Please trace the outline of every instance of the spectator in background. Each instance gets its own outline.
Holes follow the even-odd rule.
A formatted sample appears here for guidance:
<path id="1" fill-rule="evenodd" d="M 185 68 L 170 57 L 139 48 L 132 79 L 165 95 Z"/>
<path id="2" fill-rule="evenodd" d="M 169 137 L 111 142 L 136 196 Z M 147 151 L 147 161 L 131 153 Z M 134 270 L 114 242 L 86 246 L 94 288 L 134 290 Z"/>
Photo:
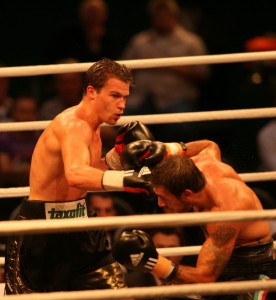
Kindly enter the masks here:
<path id="1" fill-rule="evenodd" d="M 196 111 L 201 91 L 201 83 L 207 80 L 209 74 L 208 65 L 191 65 L 189 66 L 180 66 L 137 70 L 135 75 L 136 81 L 136 87 L 131 95 L 128 99 L 128 105 L 126 113 L 131 114 L 171 113 Z M 158 58 L 203 55 L 207 54 L 206 46 L 202 39 L 196 34 L 185 29 L 180 22 L 180 9 L 175 0 L 150 0 L 148 6 L 148 10 L 151 22 L 151 28 L 134 35 L 123 52 L 122 59 L 137 59 Z M 175 138 L 173 132 L 177 132 L 179 139 L 179 130 L 173 125 L 174 131 L 170 126 L 166 125 L 162 130 L 164 134 L 160 137 L 161 131 L 157 132 L 158 139 L 166 140 Z"/>
<path id="2" fill-rule="evenodd" d="M 88 210 L 92 211 L 96 211 L 97 215 L 100 217 L 108 217 L 124 215 L 131 215 L 135 214 L 134 209 L 124 200 L 118 197 L 111 193 L 103 192 L 94 192 L 88 194 L 87 199 L 87 204 Z M 121 234 L 121 228 L 116 230 L 112 230 L 106 231 L 107 233 L 110 244 L 112 244 L 113 240 L 117 237 L 120 232 Z"/>
<path id="3" fill-rule="evenodd" d="M 273 119 L 260 129 L 260 130 L 257 135 L 257 143 L 258 151 L 261 162 L 260 170 L 265 171 L 276 171 L 276 119 Z"/>
<path id="4" fill-rule="evenodd" d="M 5 187 L 14 186 L 25 186 L 29 185 L 29 173 L 32 154 L 39 135 L 39 133 L 35 131 L 14 131 L 12 132 L 3 132 L 0 137 L 0 163 L 1 181 L 1 185 Z M 14 99 L 13 105 L 11 108 L 11 117 L 14 122 L 36 121 L 38 114 L 38 105 L 35 97 L 27 95 L 21 95 Z"/>
<path id="5" fill-rule="evenodd" d="M 0 77 L 0 122 L 4 122 L 8 121 L 10 116 L 9 115 L 13 100 L 13 98 L 9 95 L 10 83 L 10 78 L 6 77 Z M 6 67 L 6 65 L 4 63 L 0 62 L 0 67 Z"/>
<path id="6" fill-rule="evenodd" d="M 190 226 L 186 227 L 186 226 L 177 229 L 182 237 L 181 240 L 182 245 L 189 246 L 201 246 L 205 240 L 205 236 L 203 231 L 202 230 L 199 226 Z M 197 261 L 197 256 L 193 255 L 186 255 L 188 256 L 183 256 L 181 263 L 185 265 L 195 266 Z M 154 211 L 154 213 L 159 214 L 163 214 L 161 213 L 167 214 L 174 213 L 166 207 L 156 207 Z M 149 232 L 151 236 L 153 235 Z"/>
<path id="7" fill-rule="evenodd" d="M 29 173 L 32 154 L 40 132 L 35 131 L 12 131 L 10 132 L 3 132 L 0 136 L 0 186 L 5 188 L 23 186 L 29 186 Z M 37 120 L 38 110 L 38 105 L 36 100 L 33 96 L 27 95 L 22 95 L 15 98 L 12 103 L 10 115 L 12 121 L 16 122 L 35 121 Z M 17 198 L 9 199 L 1 199 L 0 208 L 0 220 L 8 220 L 11 213 L 17 210 L 22 200 L 22 196 Z M 6 237 L 0 237 L 0 256 L 4 256 L 5 252 L 5 247 Z"/>
<path id="8" fill-rule="evenodd" d="M 174 228 L 166 227 L 164 228 L 157 228 L 149 230 L 148 232 L 152 239 L 156 248 L 164 248 L 181 247 L 186 245 L 186 244 L 182 227 L 176 227 Z M 167 256 L 168 259 L 172 260 L 175 264 L 179 264 L 183 259 L 184 255 L 179 255 L 181 256 Z"/>
<path id="9" fill-rule="evenodd" d="M 276 119 L 272 119 L 262 127 L 260 129 L 257 133 L 256 141 L 258 154 L 259 158 L 259 166 L 258 171 L 264 172 L 269 171 L 276 171 L 276 154 L 275 156 L 276 150 Z M 274 200 L 275 201 L 270 201 L 266 208 L 276 208 L 276 186 L 275 181 L 268 181 L 270 182 L 262 183 L 261 187 L 265 188 L 265 190 L 271 194 Z M 276 229 L 275 232 L 276 234 Z"/>
<path id="10" fill-rule="evenodd" d="M 276 103 L 276 60 L 264 60 L 250 61 L 237 64 L 231 64 L 232 72 L 228 70 L 224 72 L 223 79 L 226 84 L 224 102 L 230 104 L 222 109 L 239 109 L 275 107 Z M 268 121 L 262 118 L 255 118 L 251 120 L 235 120 L 231 125 L 227 122 L 222 123 L 219 128 L 223 128 L 220 144 L 222 144 L 224 149 L 223 153 L 227 158 L 228 162 L 240 173 L 249 172 L 254 172 L 259 166 L 258 156 L 259 152 L 256 142 L 257 134 Z M 266 51 L 276 51 L 276 33 L 259 36 L 253 36 L 242 42 L 243 50 L 248 53 Z M 243 151 L 238 151 L 241 147 Z M 231 143 L 225 142 L 231 140 Z M 235 145 L 239 145 L 238 149 Z"/>
<path id="11" fill-rule="evenodd" d="M 53 84 L 53 97 L 44 101 L 40 109 L 40 119 L 45 120 L 52 120 L 53 118 L 64 110 L 70 107 L 78 104 L 81 98 L 82 94 L 82 73 L 74 72 L 72 73 L 67 73 L 55 74 L 53 78 L 54 79 Z M 70 58 L 65 58 L 58 61 L 57 64 L 64 64 L 79 63 L 78 59 Z"/>
<path id="12" fill-rule="evenodd" d="M 182 228 L 174 227 L 175 228 L 165 227 L 161 227 L 159 228 L 155 228 L 147 230 L 147 232 L 150 236 L 156 248 L 168 248 L 181 247 L 185 246 L 185 240 Z M 126 282 L 129 287 L 136 287 L 162 285 L 162 282 L 155 276 L 150 273 L 144 273 L 137 271 L 129 271 L 126 275 Z M 165 256 L 176 264 L 183 263 L 184 256 Z M 175 299 L 173 298 L 162 298 L 162 300 L 171 299 Z"/>
<path id="13" fill-rule="evenodd" d="M 77 26 L 69 26 L 61 30 L 54 39 L 52 49 L 49 49 L 47 54 L 51 62 L 61 59 L 63 57 L 68 56 L 75 57 L 82 62 L 93 62 L 103 58 L 103 57 L 107 57 L 111 59 L 117 59 L 120 55 L 124 44 L 121 41 L 121 34 L 108 24 L 109 14 L 107 3 L 103 0 L 84 0 L 80 2 L 78 14 L 78 22 Z"/>

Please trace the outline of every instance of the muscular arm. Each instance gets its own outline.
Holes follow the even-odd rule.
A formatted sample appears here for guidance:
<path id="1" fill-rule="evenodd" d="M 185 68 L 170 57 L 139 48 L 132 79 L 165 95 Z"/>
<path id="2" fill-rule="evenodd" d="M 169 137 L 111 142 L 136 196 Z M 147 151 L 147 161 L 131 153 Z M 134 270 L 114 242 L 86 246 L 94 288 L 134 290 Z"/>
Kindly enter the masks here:
<path id="1" fill-rule="evenodd" d="M 74 125 L 64 131 L 61 140 L 61 148 L 64 166 L 65 175 L 69 185 L 75 188 L 81 189 L 92 190 L 103 190 L 102 181 L 103 171 L 97 168 L 102 164 L 97 161 L 97 167 L 91 167 L 91 160 L 89 148 L 89 144 L 91 141 L 91 130 L 84 124 L 78 124 L 78 126 Z M 100 145 L 95 145 L 95 151 L 99 151 Z M 80 136 L 81 134 L 81 138 L 75 138 Z"/>
<path id="2" fill-rule="evenodd" d="M 239 227 L 234 225 L 228 224 L 221 224 L 213 225 L 208 237 L 203 245 L 198 257 L 196 267 L 180 266 L 176 276 L 172 283 L 174 284 L 193 283 L 215 282 L 225 267 L 232 253 L 239 230 Z"/>
<path id="3" fill-rule="evenodd" d="M 208 140 L 198 140 L 200 141 L 195 141 L 186 143 L 187 149 L 186 155 L 189 157 L 191 157 L 199 155 L 207 154 L 219 160 L 221 160 L 221 155 L 220 150 L 218 146 L 215 142 Z"/>

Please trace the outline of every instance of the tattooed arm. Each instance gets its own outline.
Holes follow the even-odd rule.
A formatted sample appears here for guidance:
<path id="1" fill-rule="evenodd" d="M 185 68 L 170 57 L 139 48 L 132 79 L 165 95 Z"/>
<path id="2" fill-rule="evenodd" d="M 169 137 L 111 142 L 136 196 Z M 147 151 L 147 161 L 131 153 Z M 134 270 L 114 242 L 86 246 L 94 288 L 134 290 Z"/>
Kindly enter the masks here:
<path id="1" fill-rule="evenodd" d="M 180 265 L 176 276 L 172 283 L 173 284 L 194 283 L 215 282 L 225 267 L 231 255 L 234 248 L 235 244 L 239 231 L 239 225 L 231 223 L 221 223 L 217 224 L 212 224 L 207 226 L 207 233 L 208 235 L 204 243 L 198 256 L 196 267 L 192 267 Z"/>

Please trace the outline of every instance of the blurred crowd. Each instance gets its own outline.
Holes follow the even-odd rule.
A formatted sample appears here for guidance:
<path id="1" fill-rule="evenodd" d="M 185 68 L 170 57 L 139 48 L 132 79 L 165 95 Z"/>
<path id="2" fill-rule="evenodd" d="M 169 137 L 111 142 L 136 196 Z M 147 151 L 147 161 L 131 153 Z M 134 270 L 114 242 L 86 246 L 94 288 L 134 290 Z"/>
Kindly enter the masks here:
<path id="1" fill-rule="evenodd" d="M 116 8 L 111 1 L 97 0 L 81 0 L 75 14 L 75 22 L 63 24 L 52 33 L 47 47 L 42 55 L 41 64 L 51 64 L 92 62 L 104 57 L 119 60 L 190 56 L 229 53 L 234 51 L 245 52 L 276 50 L 276 28 L 250 36 L 243 40 L 238 40 L 239 46 L 234 49 L 227 42 L 221 26 L 221 35 L 214 38 L 210 33 L 212 27 L 221 25 L 213 23 L 211 12 L 208 18 L 200 4 L 184 6 L 182 1 L 170 0 L 158 0 L 142 1 L 144 6 L 138 9 L 137 14 L 143 9 L 143 16 L 147 16 L 139 29 L 132 32 L 133 24 L 125 24 L 126 32 L 117 29 L 114 25 L 116 18 Z M 276 60 L 219 65 L 197 65 L 141 69 L 134 70 L 136 83 L 127 101 L 126 115 L 155 114 L 250 108 L 276 107 Z M 265 119 L 216 121 L 175 124 L 150 125 L 149 129 L 153 132 L 156 140 L 169 141 L 189 141 L 199 139 L 210 139 L 218 143 L 222 151 L 223 159 L 240 173 L 276 170 L 276 119 Z M 66 108 L 78 104 L 82 94 L 82 73 L 65 73 L 26 79 L 19 84 L 20 78 L 0 78 L 0 122 L 19 122 L 43 120 L 50 120 Z M 41 132 L 37 131 L 0 132 L 0 187 L 11 187 L 28 186 L 29 168 L 33 149 Z M 89 207 L 97 211 L 100 216 L 165 213 L 153 203 L 145 203 L 139 197 L 124 193 L 111 195 L 91 194 L 88 201 Z M 158 247 L 162 247 L 201 244 L 203 236 L 197 228 L 180 228 L 175 231 L 164 229 L 149 232 Z M 265 208 L 276 208 L 276 186 L 275 181 L 249 183 L 261 200 Z M 9 220 L 21 199 L 1 200 L 1 220 Z M 116 129 L 106 127 L 103 131 L 103 152 L 108 151 L 114 145 Z M 130 274 L 128 285 L 160 284 L 156 278 L 147 279 L 139 274 Z M 13 65 L 0 57 L 0 67 Z M 110 244 L 118 232 L 110 232 Z M 127 3 L 125 9 L 136 8 Z M 188 259 L 180 256 L 179 261 Z M 192 256 L 188 262 L 194 263 Z M 168 246 L 164 241 L 171 241 Z"/>

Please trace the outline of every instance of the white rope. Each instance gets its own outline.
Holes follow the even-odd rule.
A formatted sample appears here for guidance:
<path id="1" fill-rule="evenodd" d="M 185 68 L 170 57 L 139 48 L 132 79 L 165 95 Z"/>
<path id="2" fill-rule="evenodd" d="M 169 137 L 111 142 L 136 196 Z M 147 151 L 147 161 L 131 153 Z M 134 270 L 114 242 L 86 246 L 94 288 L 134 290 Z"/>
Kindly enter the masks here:
<path id="1" fill-rule="evenodd" d="M 179 247 L 161 248 L 157 248 L 157 252 L 161 255 L 166 257 L 171 256 L 179 256 L 198 255 L 202 247 L 203 246 L 187 246 L 183 247 Z M 4 265 L 5 261 L 5 257 L 0 257 L 0 265 Z M 276 241 L 274 241 L 274 249 L 276 249 Z"/>
<path id="2" fill-rule="evenodd" d="M 271 181 L 276 180 L 276 171 L 271 171 L 269 172 L 265 172 L 247 173 L 243 173 L 239 174 L 242 179 L 246 182 L 266 181 Z"/>
<path id="3" fill-rule="evenodd" d="M 119 126 L 127 122 L 130 122 L 134 120 L 140 121 L 145 124 L 159 124 L 176 123 L 189 122 L 210 121 L 227 120 L 244 119 L 267 118 L 271 118 L 276 117 L 276 108 L 259 108 L 255 109 L 226 110 L 215 111 L 197 112 L 174 113 L 170 114 L 137 115 L 124 116 L 118 121 L 117 125 Z M 0 132 L 5 131 L 21 131 L 40 130 L 44 130 L 51 121 L 34 121 L 32 122 L 14 122 L 0 123 Z M 106 124 L 102 125 L 106 127 Z"/>
<path id="4" fill-rule="evenodd" d="M 263 51 L 261 52 L 252 52 L 228 54 L 208 55 L 183 57 L 163 58 L 128 60 L 122 60 L 117 62 L 124 64 L 133 69 L 149 68 L 166 67 L 173 66 L 190 65 L 207 64 L 230 63 L 265 60 L 271 60 L 276 59 L 276 51 Z M 11 67 L 6 67 L 0 68 L 0 77 L 9 77 L 32 76 L 39 75 L 56 74 L 74 72 L 85 72 L 94 62 L 90 62 L 88 63 L 62 64 L 46 65 Z"/>
<path id="5" fill-rule="evenodd" d="M 258 220 L 271 220 L 276 218 L 276 209 L 269 209 L 271 210 L 255 211 L 238 211 L 216 212 L 183 213 L 175 214 L 137 215 L 108 217 L 79 219 L 55 219 L 48 220 L 0 221 L 0 235 L 38 233 L 69 232 L 75 232 L 85 230 L 91 230 L 101 228 L 105 229 L 124 228 L 134 228 L 159 227 L 186 226 L 203 225 L 207 223 Z"/>
<path id="6" fill-rule="evenodd" d="M 201 248 L 201 246 L 187 246 L 185 247 L 181 247 L 163 248 L 157 248 L 158 253 L 166 257 L 168 256 L 172 256 L 191 255 L 197 255 L 199 252 Z M 0 266 L 3 266 L 5 263 L 5 257 L 0 257 Z M 274 246 L 276 247 L 276 241 Z"/>
<path id="7" fill-rule="evenodd" d="M 25 197 L 29 195 L 30 189 L 29 187 L 17 187 L 15 188 L 0 188 L 0 198 L 8 198 L 21 197 Z"/>
<path id="8" fill-rule="evenodd" d="M 182 285 L 160 286 L 119 289 L 114 290 L 112 289 L 80 291 L 61 292 L 41 293 L 14 295 L 8 295 L 4 296 L 9 300 L 38 300 L 36 299 L 45 300 L 89 300 L 98 299 L 96 300 L 105 299 L 124 299 L 133 298 L 137 299 L 159 297 L 174 297 L 194 295 L 226 295 L 243 294 L 260 290 L 276 291 L 276 280 L 261 281 L 251 280 L 252 281 L 205 283 L 191 284 Z"/>
<path id="9" fill-rule="evenodd" d="M 12 122 L 0 123 L 0 132 L 21 131 L 28 131 L 39 130 L 43 130 L 49 125 L 50 121 L 31 121 L 29 122 Z"/>
<path id="10" fill-rule="evenodd" d="M 159 248 L 157 249 L 158 253 L 166 257 L 171 256 L 180 256 L 185 255 L 183 256 L 191 255 L 195 255 L 199 254 L 200 250 L 201 250 L 201 246 L 186 246 L 184 247 L 179 247 L 163 248 Z M 273 244 L 274 248 L 275 250 L 276 248 L 276 242 L 275 240 Z"/>
<path id="11" fill-rule="evenodd" d="M 239 174 L 242 179 L 246 182 L 270 181 L 276 180 L 276 171 L 271 171 L 269 172 L 246 173 L 243 173 Z M 28 187 L 16 187 L 14 188 L 0 188 L 0 198 L 8 198 L 21 197 L 25 197 L 29 195 L 30 188 Z"/>

